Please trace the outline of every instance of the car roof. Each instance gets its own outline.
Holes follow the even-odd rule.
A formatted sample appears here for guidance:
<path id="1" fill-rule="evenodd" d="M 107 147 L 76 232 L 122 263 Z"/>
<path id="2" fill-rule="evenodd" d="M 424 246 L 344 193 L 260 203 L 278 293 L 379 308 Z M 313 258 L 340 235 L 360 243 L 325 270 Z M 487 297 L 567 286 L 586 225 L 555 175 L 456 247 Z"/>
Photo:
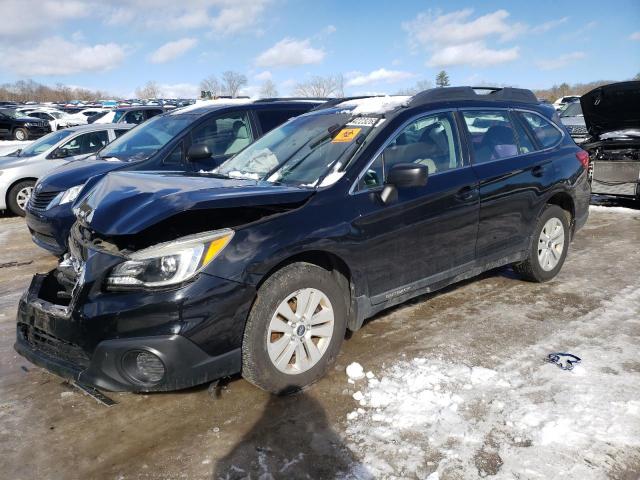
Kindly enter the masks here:
<path id="1" fill-rule="evenodd" d="M 137 124 L 117 123 L 103 123 L 99 124 L 93 123 L 92 124 L 82 125 L 71 127 L 64 129 L 73 132 L 85 132 L 98 131 L 108 129 L 123 129 L 127 130 L 135 127 Z"/>
<path id="2" fill-rule="evenodd" d="M 164 109 L 162 105 L 142 105 L 138 106 L 134 106 L 118 107 L 112 110 L 115 111 L 120 111 L 141 110 L 151 110 L 149 109 L 158 110 L 156 109 L 162 110 Z"/>
<path id="3" fill-rule="evenodd" d="M 212 112 L 220 110 L 224 108 L 243 107 L 243 109 L 263 109 L 275 107 L 285 109 L 302 105 L 312 107 L 321 105 L 326 100 L 310 99 L 287 99 L 283 98 L 255 100 L 240 98 L 234 99 L 221 99 L 200 101 L 188 106 L 180 107 L 171 110 L 166 113 L 168 115 L 185 115 L 202 116 Z"/>

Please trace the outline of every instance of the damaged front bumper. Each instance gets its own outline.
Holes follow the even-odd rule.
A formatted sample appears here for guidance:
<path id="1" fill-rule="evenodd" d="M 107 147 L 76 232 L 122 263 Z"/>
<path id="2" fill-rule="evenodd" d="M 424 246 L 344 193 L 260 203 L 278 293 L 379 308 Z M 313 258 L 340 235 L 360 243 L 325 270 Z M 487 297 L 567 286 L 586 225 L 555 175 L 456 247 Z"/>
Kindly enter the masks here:
<path id="1" fill-rule="evenodd" d="M 75 290 L 69 302 L 55 302 L 56 293 L 64 287 L 59 281 L 59 272 L 55 270 L 48 274 L 35 276 L 28 290 L 20 300 L 17 317 L 16 351 L 33 363 L 69 380 L 109 391 L 164 391 L 182 389 L 240 372 L 241 362 L 240 348 L 245 319 L 256 291 L 252 287 L 203 274 L 187 285 L 172 290 L 117 293 L 100 292 L 99 283 L 90 281 Z M 127 359 L 141 353 L 154 360 L 159 379 L 141 378 L 136 369 L 139 365 Z"/>

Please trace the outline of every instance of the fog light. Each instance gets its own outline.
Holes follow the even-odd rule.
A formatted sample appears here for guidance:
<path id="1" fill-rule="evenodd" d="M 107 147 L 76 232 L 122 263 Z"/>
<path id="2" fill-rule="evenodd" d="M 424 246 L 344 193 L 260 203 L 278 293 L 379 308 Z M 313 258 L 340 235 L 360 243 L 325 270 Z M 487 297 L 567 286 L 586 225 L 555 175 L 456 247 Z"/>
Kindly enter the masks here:
<path id="1" fill-rule="evenodd" d="M 139 350 L 140 351 L 130 351 L 125 354 L 122 361 L 124 370 L 131 378 L 140 383 L 149 384 L 155 384 L 162 380 L 165 374 L 165 368 L 160 358 L 151 352 Z"/>

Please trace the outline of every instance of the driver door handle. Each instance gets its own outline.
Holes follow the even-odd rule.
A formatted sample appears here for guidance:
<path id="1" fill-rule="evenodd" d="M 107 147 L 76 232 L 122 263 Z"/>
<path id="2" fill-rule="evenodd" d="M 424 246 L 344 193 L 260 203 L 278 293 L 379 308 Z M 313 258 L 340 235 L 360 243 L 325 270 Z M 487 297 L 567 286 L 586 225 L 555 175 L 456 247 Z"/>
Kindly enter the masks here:
<path id="1" fill-rule="evenodd" d="M 467 201 L 473 199 L 476 195 L 476 189 L 470 186 L 466 186 L 462 188 L 461 188 L 456 195 L 456 198 L 462 201 Z"/>

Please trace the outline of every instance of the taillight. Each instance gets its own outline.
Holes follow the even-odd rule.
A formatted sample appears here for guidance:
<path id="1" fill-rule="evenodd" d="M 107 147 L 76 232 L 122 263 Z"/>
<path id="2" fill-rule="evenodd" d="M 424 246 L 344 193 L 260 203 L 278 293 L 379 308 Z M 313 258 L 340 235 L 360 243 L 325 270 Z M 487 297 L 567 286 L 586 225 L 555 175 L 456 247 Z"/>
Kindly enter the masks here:
<path id="1" fill-rule="evenodd" d="M 585 169 L 588 169 L 589 163 L 589 154 L 587 151 L 581 150 L 576 153 L 577 160 L 578 159 Z"/>

